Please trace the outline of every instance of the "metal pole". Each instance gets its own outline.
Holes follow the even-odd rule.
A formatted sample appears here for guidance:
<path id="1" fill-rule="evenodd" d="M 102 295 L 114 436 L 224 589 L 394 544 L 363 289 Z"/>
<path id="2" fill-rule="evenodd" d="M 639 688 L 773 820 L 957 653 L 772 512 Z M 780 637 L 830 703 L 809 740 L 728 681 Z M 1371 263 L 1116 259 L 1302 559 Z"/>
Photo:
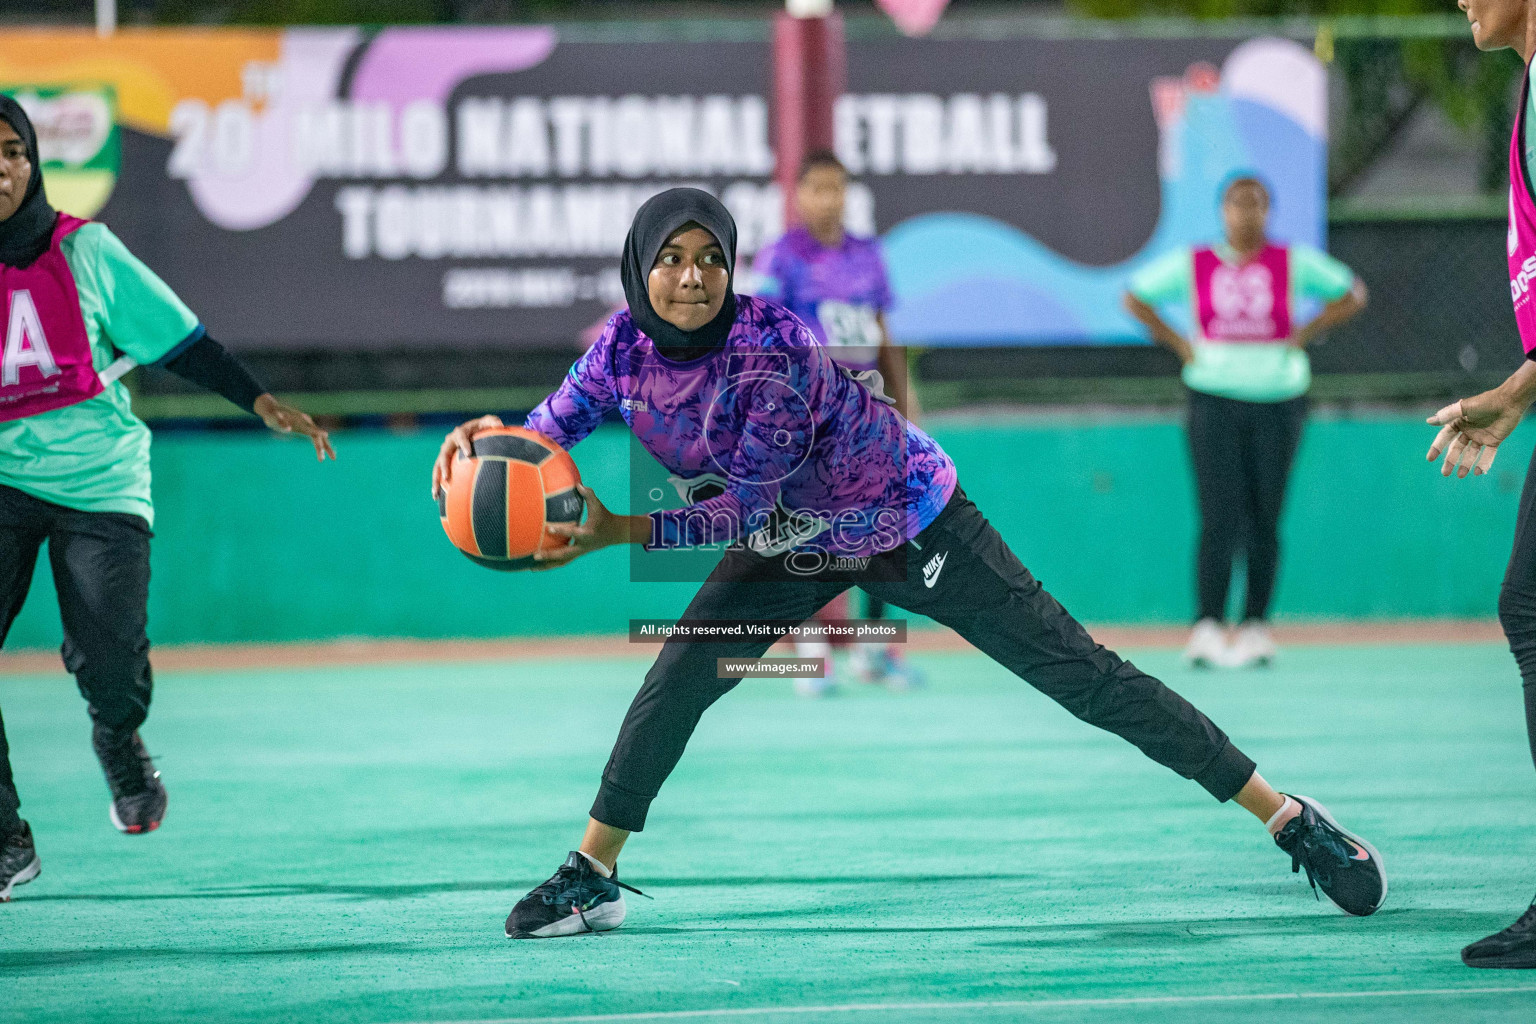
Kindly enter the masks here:
<path id="1" fill-rule="evenodd" d="M 786 225 L 797 221 L 793 198 L 800 163 L 810 151 L 834 146 L 834 104 L 844 88 L 846 63 L 843 25 L 830 0 L 788 0 L 785 11 L 774 17 L 774 137 L 776 161 L 775 177 L 784 197 Z"/>
<path id="2" fill-rule="evenodd" d="M 96 0 L 95 6 L 97 35 L 103 37 L 109 36 L 114 33 L 117 25 L 117 7 L 116 0 Z"/>

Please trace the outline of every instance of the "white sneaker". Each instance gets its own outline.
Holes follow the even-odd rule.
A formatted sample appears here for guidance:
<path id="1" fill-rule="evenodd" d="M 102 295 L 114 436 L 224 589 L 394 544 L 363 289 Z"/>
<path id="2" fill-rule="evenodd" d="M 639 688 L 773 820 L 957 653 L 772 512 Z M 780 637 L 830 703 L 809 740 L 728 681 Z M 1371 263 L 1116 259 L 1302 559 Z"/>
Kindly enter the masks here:
<path id="1" fill-rule="evenodd" d="M 833 668 L 832 651 L 830 644 L 819 641 L 802 641 L 795 644 L 796 656 L 800 658 L 822 658 L 825 665 L 825 673 L 823 677 L 798 677 L 793 679 L 795 692 L 800 696 L 813 698 L 825 696 L 835 689 L 835 677 Z"/>
<path id="2" fill-rule="evenodd" d="M 902 691 L 921 688 L 927 684 L 922 672 L 909 664 L 896 645 L 853 644 L 849 665 L 856 679 L 864 683 L 884 686 L 892 691 Z"/>
<path id="3" fill-rule="evenodd" d="M 1183 660 L 1189 667 L 1206 669 L 1227 666 L 1229 662 L 1229 651 L 1225 633 L 1220 623 L 1212 618 L 1206 618 L 1197 622 L 1182 655 Z"/>
<path id="4" fill-rule="evenodd" d="M 876 645 L 861 643 L 853 643 L 849 655 L 848 666 L 854 677 L 861 682 L 872 684 L 882 682 L 886 668 L 883 656 L 883 650 Z"/>
<path id="5" fill-rule="evenodd" d="M 1253 621 L 1245 624 L 1239 628 L 1230 649 L 1230 666 L 1237 668 L 1268 667 L 1279 652 L 1264 622 Z"/>

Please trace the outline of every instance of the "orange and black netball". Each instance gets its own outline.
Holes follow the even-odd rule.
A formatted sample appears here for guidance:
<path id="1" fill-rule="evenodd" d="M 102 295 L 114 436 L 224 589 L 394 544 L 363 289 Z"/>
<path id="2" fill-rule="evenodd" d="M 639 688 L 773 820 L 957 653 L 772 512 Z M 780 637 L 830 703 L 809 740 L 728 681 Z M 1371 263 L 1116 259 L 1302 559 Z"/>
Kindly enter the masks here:
<path id="1" fill-rule="evenodd" d="M 476 432 L 471 441 L 472 456 L 456 455 L 438 502 L 442 525 L 451 542 L 475 563 L 504 572 L 532 568 L 536 551 L 564 546 L 569 540 L 546 530 L 549 523 L 579 523 L 585 505 L 576 488 L 581 479 L 575 463 L 564 449 L 542 434 L 519 427 L 496 427 Z"/>

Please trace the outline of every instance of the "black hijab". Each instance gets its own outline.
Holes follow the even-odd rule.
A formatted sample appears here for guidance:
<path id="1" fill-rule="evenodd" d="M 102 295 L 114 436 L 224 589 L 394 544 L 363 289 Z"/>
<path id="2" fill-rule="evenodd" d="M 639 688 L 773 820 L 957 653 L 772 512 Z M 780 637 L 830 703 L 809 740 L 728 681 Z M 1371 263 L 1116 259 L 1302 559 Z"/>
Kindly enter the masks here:
<path id="1" fill-rule="evenodd" d="M 23 141 L 31 167 L 31 175 L 25 195 L 13 214 L 0 223 L 0 263 L 21 268 L 29 265 L 48 250 L 56 220 L 56 211 L 48 204 L 43 186 L 43 176 L 35 129 L 22 107 L 12 97 L 0 94 L 0 118 L 9 123 Z"/>
<path id="2" fill-rule="evenodd" d="M 735 222 L 724 206 L 709 193 L 693 188 L 672 188 L 653 197 L 639 207 L 625 242 L 621 267 L 622 282 L 632 320 L 654 343 L 663 356 L 679 361 L 699 358 L 722 344 L 734 323 L 736 301 L 730 282 L 720 311 L 711 322 L 696 330 L 686 332 L 663 319 L 653 308 L 648 295 L 648 276 L 664 244 L 680 227 L 695 222 L 713 235 L 724 251 L 731 282 L 734 278 L 737 237 Z"/>

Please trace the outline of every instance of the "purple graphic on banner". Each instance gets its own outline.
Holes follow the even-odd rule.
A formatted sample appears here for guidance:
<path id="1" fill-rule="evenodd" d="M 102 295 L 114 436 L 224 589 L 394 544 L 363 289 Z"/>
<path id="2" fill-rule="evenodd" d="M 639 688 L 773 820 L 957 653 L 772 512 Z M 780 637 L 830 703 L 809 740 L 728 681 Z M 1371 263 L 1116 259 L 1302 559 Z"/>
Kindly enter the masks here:
<path id="1" fill-rule="evenodd" d="M 452 90 L 464 80 L 479 75 L 516 72 L 539 65 L 554 50 L 557 38 L 555 30 L 547 27 L 520 28 L 418 28 L 385 30 L 372 42 L 353 79 L 351 97 L 358 100 L 386 100 L 400 107 L 410 102 L 424 100 L 445 104 Z"/>

